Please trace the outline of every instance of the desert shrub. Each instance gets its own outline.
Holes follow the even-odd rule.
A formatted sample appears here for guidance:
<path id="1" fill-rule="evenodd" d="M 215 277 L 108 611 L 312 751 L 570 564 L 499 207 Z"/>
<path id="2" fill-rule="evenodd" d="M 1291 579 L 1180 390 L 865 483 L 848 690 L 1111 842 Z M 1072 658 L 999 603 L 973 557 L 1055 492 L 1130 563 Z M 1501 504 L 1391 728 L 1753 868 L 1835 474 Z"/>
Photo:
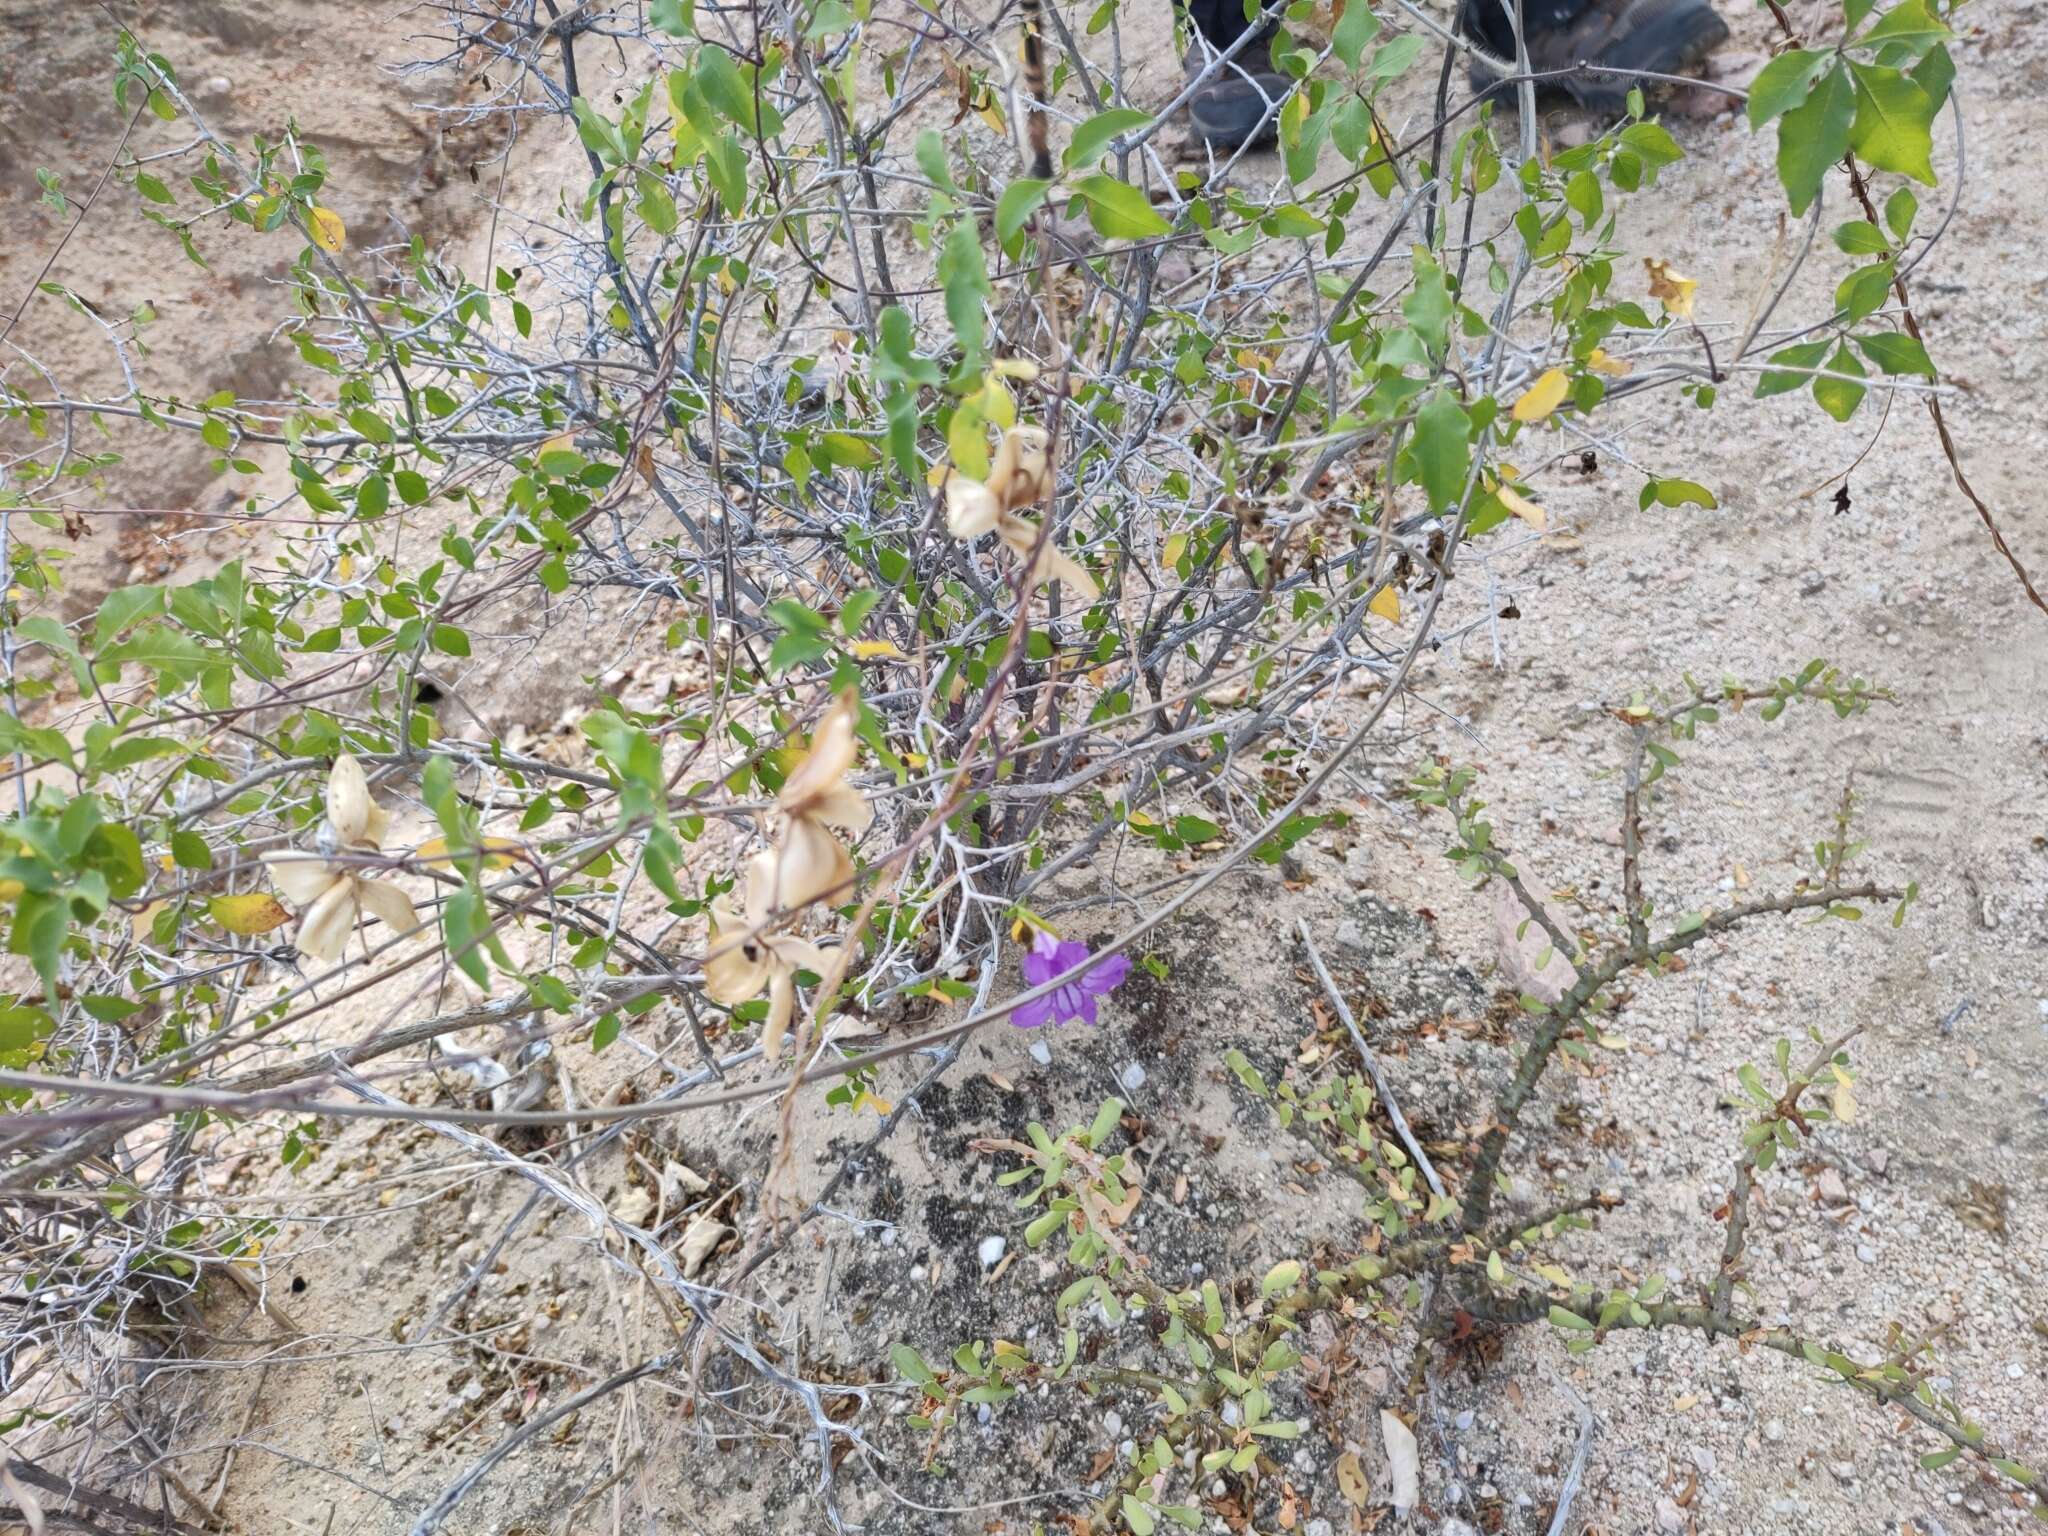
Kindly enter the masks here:
<path id="1" fill-rule="evenodd" d="M 115 317 L 53 282 L 33 302 L 69 306 L 102 332 L 123 384 L 81 395 L 12 338 L 0 382 L 9 796 L 0 871 L 20 977 L 1 1010 L 12 1256 L 37 1305 L 7 1326 L 75 1374 L 10 1381 L 18 1428 L 63 1408 L 45 1455 L 73 1455 L 135 1385 L 97 1339 L 241 1268 L 272 1232 L 186 1199 L 196 1169 L 256 1136 L 299 1170 L 353 1119 L 419 1120 L 598 1221 L 680 1310 L 682 1342 L 528 1422 L 419 1517 L 433 1530 L 507 1454 L 602 1391 L 720 1359 L 764 1399 L 794 1401 L 826 1467 L 865 1433 L 761 1347 L 742 1291 L 829 1199 L 796 1197 L 797 1103 L 817 1095 L 875 1145 L 991 1022 L 1089 1016 L 1157 930 L 1235 870 L 1291 867 L 1300 841 L 1343 816 L 1327 793 L 1411 690 L 1417 658 L 1500 618 L 1459 569 L 1545 527 L 1544 479 L 1600 448 L 1607 413 L 1638 396 L 1703 414 L 1798 390 L 1836 421 L 1899 395 L 1941 410 L 1907 288 L 1948 222 L 1921 202 L 1953 73 L 1941 4 L 1849 5 L 1830 39 L 1790 38 L 1744 96 L 1750 127 L 1772 135 L 1793 232 L 1769 293 L 1740 320 L 1698 313 L 1695 282 L 1628 238 L 1628 213 L 1684 151 L 1640 94 L 1590 143 L 1539 153 L 1532 76 L 1483 101 L 1457 83 L 1459 44 L 1413 7 L 1346 6 L 1323 41 L 1283 41 L 1280 171 L 1258 190 L 1237 163 L 1170 161 L 1160 111 L 1127 96 L 1118 0 L 1072 31 L 1060 11 L 500 3 L 449 7 L 411 78 L 460 80 L 441 117 L 497 193 L 485 263 L 345 225 L 320 147 L 295 128 L 231 143 L 143 39 L 115 38 L 112 104 L 128 131 L 89 198 L 45 176 L 54 208 L 154 224 L 171 263 L 238 240 L 278 253 L 277 324 L 301 361 L 287 401 L 172 398 L 150 387 L 149 311 Z M 1850 877 L 1843 831 L 1804 888 L 1661 925 L 1635 884 L 1642 791 L 1728 699 L 1862 709 L 1870 686 L 1817 665 L 1778 682 L 1629 705 L 1628 908 L 1604 951 L 1554 935 L 1579 980 L 1529 1013 L 1519 1066 L 1472 1158 L 1433 1184 L 1356 1072 L 1301 1085 L 1232 1060 L 1246 1091 L 1363 1185 L 1386 1249 L 1333 1270 L 1283 1264 L 1247 1302 L 1150 1286 L 1120 1236 L 1114 1102 L 1090 1128 L 1005 1145 L 1075 1274 L 1050 1308 L 1156 1313 L 1163 1425 L 1097 1519 L 1142 1533 L 1189 1510 L 1165 1489 L 1181 1459 L 1256 1478 L 1271 1377 L 1292 1369 L 1303 1314 L 1362 1297 L 1428 1338 L 1545 1319 L 1591 1345 L 1614 1328 L 1700 1327 L 1803 1357 L 2030 1483 L 1902 1354 L 1877 1368 L 1739 1320 L 1740 1207 L 1721 1277 L 1700 1301 L 1530 1279 L 1521 1256 L 1583 1210 L 1496 1212 L 1494 1188 L 1520 1109 L 1556 1053 L 1595 1048 L 1616 981 L 1751 919 L 1904 897 Z M 202 520 L 263 536 L 204 574 L 67 603 L 61 537 L 146 465 L 153 433 L 202 439 L 234 505 Z M 651 1233 L 580 1192 L 573 1165 L 636 1125 L 779 1098 L 781 1132 L 742 1232 L 705 1201 Z M 1754 1114 L 1737 1166 L 1754 1171 L 1853 1090 L 1839 1041 L 1744 1074 Z M 1069 1367 L 969 1344 L 942 1370 L 906 1349 L 895 1362 L 928 1427 Z M 583 670 L 589 703 L 565 732 L 513 738 L 468 693 Z M 1417 768 L 1416 797 L 1453 818 L 1463 872 L 1523 889 L 1458 770 Z M 542 1107 L 544 1051 L 635 1060 L 652 1082 L 610 1103 Z M 1636 475 L 1646 516 L 1714 507 L 1682 459 Z M 593 634 L 688 677 L 638 698 L 593 660 Z M 423 1106 L 376 1086 L 433 1064 L 461 1069 L 476 1091 Z M 517 158 L 532 143 L 574 155 L 579 185 L 528 196 Z M 1054 62 L 1045 103 L 1017 79 L 1015 42 L 1035 27 Z M 1018 135 L 1057 122 L 1058 174 L 1019 176 Z M 1831 299 L 1805 311 L 1788 294 L 1821 261 L 1842 274 Z M 1134 898 L 1085 878 L 1124 857 L 1150 873 Z M 1061 940 L 1092 909 L 1115 917 L 1106 943 Z M 890 1103 L 882 1068 L 913 1054 L 925 1064 Z M 508 1032 L 506 1051 L 446 1048 L 480 1026 Z M 344 1032 L 336 1011 L 370 996 L 377 1022 Z M 1426 1309 L 1398 1283 L 1427 1269 L 1442 1281 Z M 577 1143 L 525 1150 L 518 1127 Z"/>

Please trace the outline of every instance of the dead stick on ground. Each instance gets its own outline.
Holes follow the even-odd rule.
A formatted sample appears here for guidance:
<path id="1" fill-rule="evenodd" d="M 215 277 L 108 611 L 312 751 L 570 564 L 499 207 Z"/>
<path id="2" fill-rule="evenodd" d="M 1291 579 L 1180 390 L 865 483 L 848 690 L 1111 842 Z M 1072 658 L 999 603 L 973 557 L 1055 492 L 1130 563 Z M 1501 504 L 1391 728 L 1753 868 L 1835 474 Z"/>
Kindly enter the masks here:
<path id="1" fill-rule="evenodd" d="M 1597 1421 L 1588 1404 L 1561 1381 L 1558 1389 L 1577 1409 L 1580 1419 L 1580 1428 L 1572 1462 L 1562 1485 L 1547 1536 L 1562 1536 L 1566 1529 L 1571 1507 L 1581 1486 Z"/>
<path id="2" fill-rule="evenodd" d="M 1434 1194 L 1440 1199 L 1448 1198 L 1437 1174 L 1409 1126 L 1375 1055 L 1370 1049 L 1317 949 L 1305 919 L 1298 922 L 1298 931 L 1308 957 L 1327 996 L 1348 1031 L 1395 1129 Z"/>

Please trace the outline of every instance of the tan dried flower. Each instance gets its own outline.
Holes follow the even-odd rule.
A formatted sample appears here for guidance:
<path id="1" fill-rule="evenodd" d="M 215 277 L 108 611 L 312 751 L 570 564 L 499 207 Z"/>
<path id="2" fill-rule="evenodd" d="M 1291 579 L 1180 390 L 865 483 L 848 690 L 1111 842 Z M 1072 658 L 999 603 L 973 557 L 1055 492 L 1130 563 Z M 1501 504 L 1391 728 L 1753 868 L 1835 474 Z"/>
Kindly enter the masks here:
<path id="1" fill-rule="evenodd" d="M 1009 428 L 996 452 L 987 482 L 979 482 L 953 471 L 945 482 L 949 532 L 966 541 L 991 531 L 1020 558 L 1032 562 L 1026 584 L 1032 588 L 1057 579 L 1083 601 L 1094 601 L 1100 591 L 1092 576 L 1050 537 L 1041 538 L 1041 527 L 1018 510 L 1047 501 L 1052 489 L 1048 433 L 1035 425 Z"/>
<path id="2" fill-rule="evenodd" d="M 357 866 L 332 855 L 379 851 L 389 824 L 389 814 L 371 799 L 364 770 L 351 755 L 338 756 L 326 785 L 327 816 L 315 851 L 290 850 L 262 855 L 279 890 L 300 909 L 301 923 L 295 942 L 299 954 L 328 964 L 339 959 L 364 912 L 379 918 L 399 934 L 409 933 L 419 926 L 411 901 L 396 884 L 362 875 Z"/>

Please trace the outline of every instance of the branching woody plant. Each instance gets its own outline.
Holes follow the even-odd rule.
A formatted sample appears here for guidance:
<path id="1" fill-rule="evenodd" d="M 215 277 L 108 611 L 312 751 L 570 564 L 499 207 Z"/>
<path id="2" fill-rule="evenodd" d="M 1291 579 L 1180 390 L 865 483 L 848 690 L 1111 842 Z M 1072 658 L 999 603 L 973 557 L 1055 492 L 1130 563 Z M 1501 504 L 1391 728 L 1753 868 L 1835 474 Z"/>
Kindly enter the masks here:
<path id="1" fill-rule="evenodd" d="M 1577 977 L 1554 1005 L 1523 997 L 1531 1027 L 1509 1080 L 1494 1097 L 1456 1198 L 1432 1197 L 1362 1071 L 1336 1071 L 1305 1082 L 1294 1065 L 1275 1083 L 1236 1049 L 1224 1057 L 1242 1088 L 1313 1148 L 1318 1163 L 1361 1184 L 1369 1239 L 1357 1257 L 1320 1266 L 1287 1258 L 1260 1277 L 1221 1277 L 1175 1292 L 1155 1283 L 1124 1229 L 1141 1202 L 1142 1168 L 1114 1146 L 1125 1106 L 1109 1099 L 1091 1124 L 1056 1139 L 1033 1123 L 1028 1143 L 984 1139 L 976 1148 L 1020 1165 L 997 1182 L 1024 1188 L 1017 1206 L 1033 1215 L 1022 1236 L 1034 1248 L 1064 1240 L 1066 1265 L 1076 1274 L 1054 1306 L 1063 1328 L 1056 1361 L 1039 1360 L 1017 1344 L 967 1344 L 944 1372 L 900 1348 L 896 1366 L 924 1398 L 915 1423 L 940 1431 L 967 1406 L 1005 1401 L 1024 1386 L 1057 1381 L 1082 1392 L 1127 1391 L 1152 1397 L 1156 1432 L 1089 1516 L 1094 1527 L 1147 1535 L 1166 1522 L 1200 1526 L 1199 1483 L 1219 1473 L 1256 1483 L 1279 1469 L 1266 1453 L 1311 1426 L 1275 1413 L 1273 1392 L 1301 1366 L 1303 1329 L 1318 1311 L 1413 1331 L 1424 1351 L 1482 1332 L 1546 1322 L 1579 1354 L 1619 1331 L 1677 1327 L 1785 1354 L 1910 1417 L 1944 1442 L 1920 1459 L 1931 1470 L 1969 1453 L 2023 1490 L 2039 1479 L 1937 1386 L 1931 1340 L 1909 1340 L 1882 1361 L 1857 1361 L 1822 1339 L 1747 1318 L 1734 1303 L 1747 1288 L 1747 1212 L 1757 1174 L 1826 1125 L 1857 1113 L 1845 1034 L 1796 1063 L 1794 1043 L 1781 1039 L 1767 1068 L 1744 1064 L 1737 1083 L 1750 1117 L 1739 1138 L 1719 1268 L 1688 1302 L 1666 1294 L 1661 1273 L 1625 1290 L 1579 1282 L 1542 1255 L 1546 1242 L 1620 1200 L 1598 1192 L 1539 1213 L 1498 1220 L 1493 1201 L 1508 1185 L 1502 1161 L 1532 1095 L 1557 1057 L 1625 1045 L 1606 1032 L 1636 974 L 1668 971 L 1686 950 L 1769 917 L 1809 913 L 1818 921 L 1860 921 L 1866 903 L 1888 903 L 1899 926 L 1918 890 L 1852 878 L 1851 803 L 1846 795 L 1829 838 L 1816 843 L 1816 876 L 1779 895 L 1681 915 L 1658 933 L 1653 909 L 1635 894 L 1611 943 L 1587 950 L 1557 926 L 1494 838 L 1468 769 L 1429 768 L 1413 785 L 1414 800 L 1451 816 L 1457 836 L 1446 854 L 1469 880 L 1507 882 L 1533 925 L 1549 927 Z M 1818 662 L 1767 687 L 1687 688 L 1688 701 L 1669 711 L 1638 700 L 1614 711 L 1631 728 L 1621 838 L 1632 894 L 1649 787 L 1680 761 L 1674 747 L 1733 706 L 1773 719 L 1795 701 L 1823 702 L 1848 717 L 1884 695 Z M 1111 1336 L 1117 1365 L 1097 1368 L 1080 1358 L 1083 1325 Z M 1387 1447 L 1400 1479 L 1405 1424 L 1396 1423 Z"/>
<path id="2" fill-rule="evenodd" d="M 1872 393 L 1939 401 L 1907 286 L 1950 222 L 1921 208 L 1941 120 L 1960 121 L 1941 0 L 1849 1 L 1833 38 L 1799 40 L 1746 95 L 1800 229 L 1769 291 L 1749 305 L 1630 245 L 1625 218 L 1684 152 L 1640 96 L 1591 143 L 1543 158 L 1531 78 L 1508 81 L 1506 111 L 1453 89 L 1459 44 L 1413 26 L 1411 6 L 1348 4 L 1327 42 L 1283 41 L 1280 167 L 1261 187 L 1247 162 L 1169 163 L 1161 104 L 1131 99 L 1122 0 L 1054 23 L 1051 101 L 1021 101 L 1013 66 L 1021 18 L 1007 7 L 828 0 L 716 9 L 678 0 L 496 0 L 437 8 L 440 41 L 408 73 L 462 82 L 441 123 L 493 195 L 485 266 L 343 222 L 325 157 L 300 129 L 231 141 L 142 38 L 110 34 L 119 146 L 78 202 L 46 171 L 60 232 L 0 341 L 0 886 L 11 963 L 0 1011 L 7 1242 L 35 1276 L 37 1307 L 0 1317 L 10 1357 L 44 1362 L 7 1388 L 53 1462 L 85 1464 L 140 1391 L 103 1336 L 226 1274 L 261 1241 L 195 1178 L 241 1138 L 273 1138 L 296 1169 L 352 1119 L 427 1121 L 455 1140 L 518 1124 L 585 1138 L 561 1162 L 497 1147 L 543 1202 L 589 1212 L 575 1167 L 637 1125 L 817 1090 L 888 1138 L 973 1032 L 1016 1011 L 1081 1018 L 1128 953 L 1236 870 L 1288 863 L 1364 750 L 1404 750 L 1387 721 L 1427 650 L 1507 631 L 1474 572 L 1545 522 L 1545 477 L 1615 442 L 1611 405 L 1663 393 L 1717 411 L 1734 383 L 1851 418 Z M 1638 901 L 1620 955 L 1578 957 L 1580 982 L 1535 1028 L 1450 1215 L 1351 1083 L 1276 1103 L 1370 1189 L 1389 1251 L 1336 1276 L 1276 1274 L 1259 1315 L 1218 1322 L 1208 1301 L 1147 1293 L 1111 1218 L 1131 1186 L 1096 1138 L 1033 1141 L 1030 1157 L 1099 1243 L 1090 1304 L 1159 1307 L 1179 1330 L 1175 1427 L 1230 1464 L 1283 1431 L 1253 1394 L 1304 1308 L 1406 1305 L 1385 1284 L 1533 1226 L 1493 1220 L 1493 1174 L 1553 1053 L 1581 1048 L 1615 979 L 1755 917 L 1870 899 L 1825 885 L 1654 936 Z M 175 398 L 151 379 L 149 309 L 114 316 L 50 275 L 123 205 L 192 262 L 233 241 L 283 261 L 278 326 L 301 365 L 278 399 Z M 842 1187 L 843 1164 L 814 1201 L 752 1222 L 722 1303 L 631 1239 L 687 1336 L 592 1389 L 596 1399 L 717 1349 L 748 1383 L 703 1414 L 792 1414 L 818 1447 L 821 1508 L 840 1520 L 825 1390 L 755 1347 L 780 1312 L 755 1278 Z M 189 520 L 251 533 L 244 557 L 66 607 L 63 537 L 128 504 L 117 487 L 170 440 L 198 443 L 233 505 Z M 651 700 L 588 679 L 587 708 L 562 737 L 511 741 L 469 694 L 493 660 L 561 670 L 584 631 L 688 677 Z M 465 1063 L 502 1088 L 512 1069 L 442 1050 L 463 1031 L 497 1032 L 508 1062 L 627 1057 L 635 1091 L 607 1104 L 407 1104 L 368 1081 Z M 82 394 L 38 355 L 36 319 L 61 305 L 106 343 L 119 387 Z M 1865 213 L 1832 229 L 1846 272 L 1823 310 L 1781 314 L 1844 181 Z M 1643 515 L 1675 518 L 1715 502 L 1682 462 L 1625 473 Z M 1054 975 L 1067 944 L 1008 929 L 1020 908 L 1065 925 L 1113 911 L 1114 940 Z M 1460 820 L 1472 874 L 1515 881 L 1452 774 L 1424 788 Z M 1021 177 L 1013 130 L 1040 109 L 1062 124 L 1058 174 Z M 588 174 L 578 187 L 526 190 L 524 147 L 551 134 Z M 431 1531 L 532 1431 L 525 1426 L 434 1499 L 418 1528 Z M 1081 877 L 1156 852 L 1184 864 L 1132 893 Z M 1716 707 L 1704 694 L 1684 719 L 1641 718 L 1649 781 L 1673 731 Z M 1128 1489 L 1133 1527 L 1166 1509 L 1163 1460 Z M 1852 684 L 1820 674 L 1766 693 L 1763 709 L 1815 691 L 1854 708 Z M 1776 1139 L 1817 1113 L 1780 1088 Z M 890 1097 L 868 1090 L 908 1055 L 926 1064 Z"/>

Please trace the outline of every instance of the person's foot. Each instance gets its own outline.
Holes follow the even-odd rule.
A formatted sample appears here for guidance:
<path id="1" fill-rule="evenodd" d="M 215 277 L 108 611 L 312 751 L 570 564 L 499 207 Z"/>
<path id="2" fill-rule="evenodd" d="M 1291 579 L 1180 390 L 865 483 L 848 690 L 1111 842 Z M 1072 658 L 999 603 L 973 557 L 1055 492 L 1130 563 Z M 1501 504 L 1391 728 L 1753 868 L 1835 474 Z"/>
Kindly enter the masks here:
<path id="1" fill-rule="evenodd" d="M 1279 108 L 1292 83 L 1265 63 L 1267 49 L 1255 46 L 1242 49 L 1232 61 L 1223 65 L 1188 99 L 1187 110 L 1194 133 L 1216 151 L 1233 154 L 1241 148 L 1261 149 L 1276 141 Z M 1199 75 L 1209 62 L 1196 53 L 1185 62 L 1188 79 Z"/>
<path id="2" fill-rule="evenodd" d="M 1692 70 L 1730 35 L 1709 0 L 1525 0 L 1523 15 L 1532 70 L 1555 77 L 1555 88 L 1575 97 L 1584 107 L 1606 112 L 1620 111 L 1634 80 L 1631 71 L 1674 76 Z M 1459 29 L 1510 71 L 1515 53 L 1514 36 L 1501 0 L 1462 0 Z M 1497 66 L 1475 56 L 1472 62 L 1473 85 L 1481 91 L 1502 90 Z M 1643 81 L 1647 94 L 1656 95 L 1661 82 Z"/>

